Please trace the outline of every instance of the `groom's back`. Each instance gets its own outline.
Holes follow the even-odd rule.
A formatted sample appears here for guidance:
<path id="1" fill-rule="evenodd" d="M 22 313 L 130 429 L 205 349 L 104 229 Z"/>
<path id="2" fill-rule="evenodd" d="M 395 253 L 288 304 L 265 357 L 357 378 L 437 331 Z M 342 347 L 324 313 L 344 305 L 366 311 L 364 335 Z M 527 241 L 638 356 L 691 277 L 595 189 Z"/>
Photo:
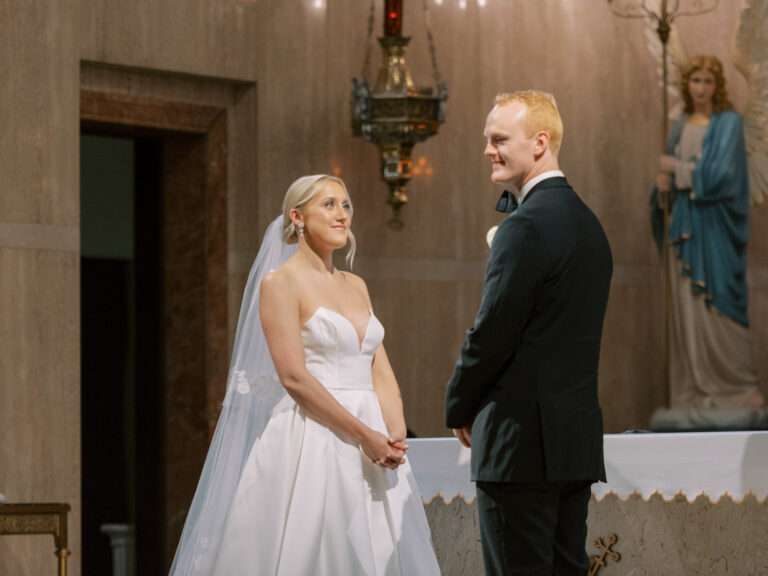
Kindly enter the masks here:
<path id="1" fill-rule="evenodd" d="M 612 257 L 606 236 L 597 218 L 562 178 L 544 182 L 513 217 L 526 218 L 535 230 L 543 260 L 531 311 L 514 358 L 505 373 L 503 387 L 509 391 L 506 408 L 512 410 L 512 416 L 536 430 L 521 430 L 520 442 L 530 441 L 530 446 L 521 446 L 520 476 L 536 481 L 542 472 L 545 479 L 551 481 L 603 478 L 602 419 L 597 394 L 597 377 L 602 329 L 612 271 Z M 537 416 L 514 414 L 516 405 L 531 407 L 535 404 Z M 527 469 L 525 452 L 530 452 L 529 462 L 537 469 Z M 521 395 L 528 395 L 527 402 L 519 402 Z M 535 451 L 541 452 L 541 461 L 533 455 Z"/>

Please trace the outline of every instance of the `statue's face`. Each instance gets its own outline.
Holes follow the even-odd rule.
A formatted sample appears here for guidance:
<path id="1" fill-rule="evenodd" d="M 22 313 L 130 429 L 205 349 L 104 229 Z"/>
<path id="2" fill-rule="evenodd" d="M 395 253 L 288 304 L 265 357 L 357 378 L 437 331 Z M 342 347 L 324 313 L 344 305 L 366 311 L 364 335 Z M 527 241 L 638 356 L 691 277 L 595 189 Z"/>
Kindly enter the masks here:
<path id="1" fill-rule="evenodd" d="M 713 73 L 705 69 L 700 69 L 693 72 L 690 77 L 688 83 L 688 88 L 694 107 L 701 106 L 707 106 L 711 104 L 716 90 L 716 79 Z"/>

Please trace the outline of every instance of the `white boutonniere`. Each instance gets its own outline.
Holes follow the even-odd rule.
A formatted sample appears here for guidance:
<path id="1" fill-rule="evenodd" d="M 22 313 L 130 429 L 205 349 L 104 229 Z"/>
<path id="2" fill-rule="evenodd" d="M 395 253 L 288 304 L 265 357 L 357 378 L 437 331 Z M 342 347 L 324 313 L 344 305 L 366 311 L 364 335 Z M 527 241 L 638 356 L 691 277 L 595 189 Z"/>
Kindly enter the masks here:
<path id="1" fill-rule="evenodd" d="M 498 228 L 498 224 L 489 229 L 486 235 L 486 241 L 489 247 L 489 249 L 492 245 L 492 243 Z"/>

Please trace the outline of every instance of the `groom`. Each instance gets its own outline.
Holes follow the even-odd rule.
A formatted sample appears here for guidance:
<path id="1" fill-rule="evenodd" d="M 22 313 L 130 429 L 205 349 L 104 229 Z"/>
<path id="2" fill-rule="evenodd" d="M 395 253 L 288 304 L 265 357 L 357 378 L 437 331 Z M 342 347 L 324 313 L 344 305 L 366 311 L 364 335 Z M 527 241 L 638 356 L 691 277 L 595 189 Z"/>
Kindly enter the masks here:
<path id="1" fill-rule="evenodd" d="M 496 210 L 511 213 L 499 226 L 492 243 L 481 303 L 473 327 L 468 331 L 446 394 L 446 422 L 464 446 L 471 447 L 471 475 L 477 486 L 477 502 L 486 573 L 490 575 L 585 575 L 589 566 L 585 548 L 587 510 L 593 481 L 604 480 L 602 417 L 597 395 L 597 374 L 602 328 L 612 271 L 610 247 L 599 221 L 569 185 L 557 163 L 564 128 L 553 96 L 542 92 L 526 91 L 498 95 L 485 123 L 486 155 L 492 162 L 491 181 L 513 187 L 514 193 L 504 191 Z"/>

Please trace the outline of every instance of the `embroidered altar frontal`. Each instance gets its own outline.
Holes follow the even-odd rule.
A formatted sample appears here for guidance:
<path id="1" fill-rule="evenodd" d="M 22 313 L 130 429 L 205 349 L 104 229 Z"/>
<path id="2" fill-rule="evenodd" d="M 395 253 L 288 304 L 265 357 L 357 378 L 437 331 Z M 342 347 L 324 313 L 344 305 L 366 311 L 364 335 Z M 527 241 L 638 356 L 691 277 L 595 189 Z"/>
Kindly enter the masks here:
<path id="1" fill-rule="evenodd" d="M 589 575 L 676 576 L 720 575 L 761 576 L 768 574 L 768 442 L 768 432 L 606 435 L 604 442 L 608 483 L 595 483 L 589 511 L 587 551 L 593 559 Z M 445 576 L 483 574 L 474 486 L 469 479 L 469 452 L 453 439 L 410 440 L 409 458 L 424 500 L 439 561 Z"/>

